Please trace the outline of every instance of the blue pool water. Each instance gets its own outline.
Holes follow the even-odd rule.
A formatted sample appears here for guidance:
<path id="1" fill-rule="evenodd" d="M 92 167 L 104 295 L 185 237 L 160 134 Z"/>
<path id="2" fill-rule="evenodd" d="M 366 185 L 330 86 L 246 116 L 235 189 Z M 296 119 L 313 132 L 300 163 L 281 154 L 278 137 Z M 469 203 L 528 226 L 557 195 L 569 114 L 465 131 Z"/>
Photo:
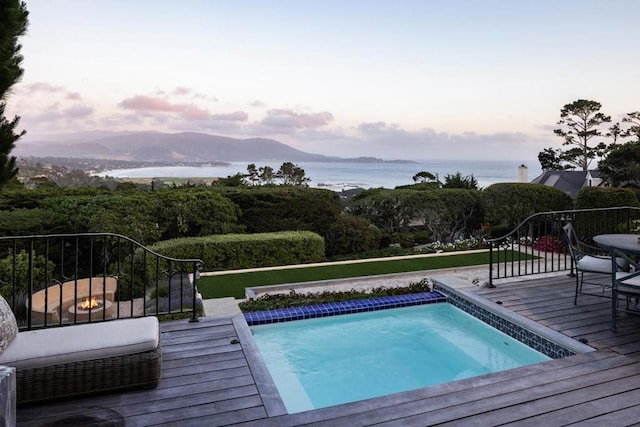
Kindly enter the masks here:
<path id="1" fill-rule="evenodd" d="M 289 413 L 330 406 L 395 393 L 550 360 L 550 358 L 532 349 L 448 303 L 432 304 L 286 322 L 251 327 L 257 344 Z"/>

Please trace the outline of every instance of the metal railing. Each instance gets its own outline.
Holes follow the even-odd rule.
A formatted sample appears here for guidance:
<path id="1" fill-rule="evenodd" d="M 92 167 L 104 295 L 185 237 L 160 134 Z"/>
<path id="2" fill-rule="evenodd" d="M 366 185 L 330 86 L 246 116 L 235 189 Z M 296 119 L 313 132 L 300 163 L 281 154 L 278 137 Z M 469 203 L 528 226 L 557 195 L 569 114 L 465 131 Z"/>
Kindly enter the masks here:
<path id="1" fill-rule="evenodd" d="M 608 233 L 631 233 L 638 225 L 634 221 L 640 220 L 640 207 L 623 207 L 543 212 L 532 215 L 520 223 L 513 231 L 502 237 L 489 240 L 490 254 L 489 286 L 494 286 L 493 280 L 497 279 L 565 271 L 574 274 L 574 265 L 566 245 L 566 241 L 562 227 L 570 221 L 579 239 L 593 245 L 593 236 Z"/>
<path id="2" fill-rule="evenodd" d="M 16 317 L 20 330 L 26 330 L 131 317 L 189 314 L 190 321 L 197 321 L 201 303 L 197 289 L 197 280 L 203 264 L 200 259 L 178 259 L 160 255 L 128 237 L 111 233 L 82 233 L 78 234 L 66 234 L 0 237 L 0 293 L 8 302 Z M 94 307 L 86 307 L 93 303 Z"/>

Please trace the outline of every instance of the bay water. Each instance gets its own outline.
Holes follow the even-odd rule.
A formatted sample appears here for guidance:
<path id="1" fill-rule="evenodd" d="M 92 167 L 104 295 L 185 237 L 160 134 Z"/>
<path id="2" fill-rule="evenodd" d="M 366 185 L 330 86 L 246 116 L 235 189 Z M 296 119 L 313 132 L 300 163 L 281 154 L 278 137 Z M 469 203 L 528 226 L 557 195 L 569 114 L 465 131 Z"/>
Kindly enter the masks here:
<path id="1" fill-rule="evenodd" d="M 459 172 L 464 176 L 473 175 L 481 188 L 495 183 L 506 182 L 521 182 L 519 165 L 527 165 L 527 175 L 524 179 L 528 182 L 540 174 L 541 170 L 538 162 L 531 162 L 504 160 L 489 161 L 485 160 L 433 160 L 431 161 L 362 163 L 358 162 L 299 162 L 295 164 L 305 170 L 305 177 L 310 178 L 309 186 L 339 191 L 357 188 L 393 188 L 397 186 L 414 184 L 413 176 L 418 173 L 424 171 L 437 175 L 442 182 L 446 175 L 453 175 Z M 270 166 L 277 172 L 282 162 L 236 162 L 220 166 L 174 166 L 113 170 L 101 172 L 99 176 L 109 176 L 117 178 L 218 178 L 247 173 L 247 164 L 254 163 L 257 167 Z"/>

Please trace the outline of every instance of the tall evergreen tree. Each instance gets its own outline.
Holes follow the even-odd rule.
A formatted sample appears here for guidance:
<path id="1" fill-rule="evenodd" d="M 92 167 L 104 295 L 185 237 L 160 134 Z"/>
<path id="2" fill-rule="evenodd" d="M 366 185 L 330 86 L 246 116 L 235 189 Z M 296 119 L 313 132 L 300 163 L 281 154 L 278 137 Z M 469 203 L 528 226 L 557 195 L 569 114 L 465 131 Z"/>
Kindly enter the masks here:
<path id="1" fill-rule="evenodd" d="M 593 144 L 591 140 L 602 136 L 601 128 L 603 124 L 611 122 L 611 117 L 600 112 L 601 104 L 595 101 L 579 99 L 570 104 L 566 104 L 561 110 L 561 119 L 556 123 L 561 126 L 553 132 L 564 139 L 563 145 L 570 148 L 561 151 L 561 159 L 573 166 L 578 167 L 586 172 L 592 159 L 603 157 L 607 152 L 608 146 L 603 142 Z"/>
<path id="2" fill-rule="evenodd" d="M 11 120 L 5 118 L 5 111 L 7 98 L 10 93 L 10 89 L 21 77 L 24 71 L 21 67 L 23 58 L 20 52 L 21 46 L 18 42 L 18 38 L 26 33 L 28 22 L 28 13 L 25 1 L 15 0 L 0 0 L 0 188 L 17 175 L 16 158 L 11 153 L 18 139 L 26 133 L 26 131 L 16 132 L 20 117 L 16 116 Z"/>
<path id="3" fill-rule="evenodd" d="M 627 115 L 621 121 L 629 124 L 629 127 L 624 131 L 621 134 L 622 137 L 631 137 L 635 139 L 631 142 L 635 142 L 640 141 L 640 111 L 634 112 L 625 114 Z"/>

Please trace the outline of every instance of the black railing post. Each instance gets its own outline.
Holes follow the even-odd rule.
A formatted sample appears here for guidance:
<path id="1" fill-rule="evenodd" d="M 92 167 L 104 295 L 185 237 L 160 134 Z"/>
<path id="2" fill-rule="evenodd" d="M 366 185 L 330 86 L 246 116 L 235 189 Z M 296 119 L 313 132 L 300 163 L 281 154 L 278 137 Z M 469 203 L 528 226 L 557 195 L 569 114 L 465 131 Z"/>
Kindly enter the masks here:
<path id="1" fill-rule="evenodd" d="M 28 281 L 27 286 L 28 298 L 31 304 L 33 303 L 33 262 L 34 244 L 34 240 L 32 237 L 29 241 L 28 267 Z M 32 328 L 32 320 L 31 311 L 30 309 L 28 314 L 27 312 L 27 322 L 28 328 Z M 29 306 L 31 309 L 32 305 Z M 15 253 L 14 258 L 15 260 Z M 15 286 L 14 289 L 15 292 Z"/>
<path id="2" fill-rule="evenodd" d="M 493 252 L 493 242 L 490 242 L 489 249 L 489 278 L 488 287 L 490 288 L 494 288 L 493 281 Z"/>
<path id="3" fill-rule="evenodd" d="M 199 320 L 197 316 L 196 310 L 197 298 L 197 280 L 199 277 L 199 271 L 197 262 L 193 262 L 193 280 L 192 303 L 192 315 L 188 322 L 198 322 Z"/>

